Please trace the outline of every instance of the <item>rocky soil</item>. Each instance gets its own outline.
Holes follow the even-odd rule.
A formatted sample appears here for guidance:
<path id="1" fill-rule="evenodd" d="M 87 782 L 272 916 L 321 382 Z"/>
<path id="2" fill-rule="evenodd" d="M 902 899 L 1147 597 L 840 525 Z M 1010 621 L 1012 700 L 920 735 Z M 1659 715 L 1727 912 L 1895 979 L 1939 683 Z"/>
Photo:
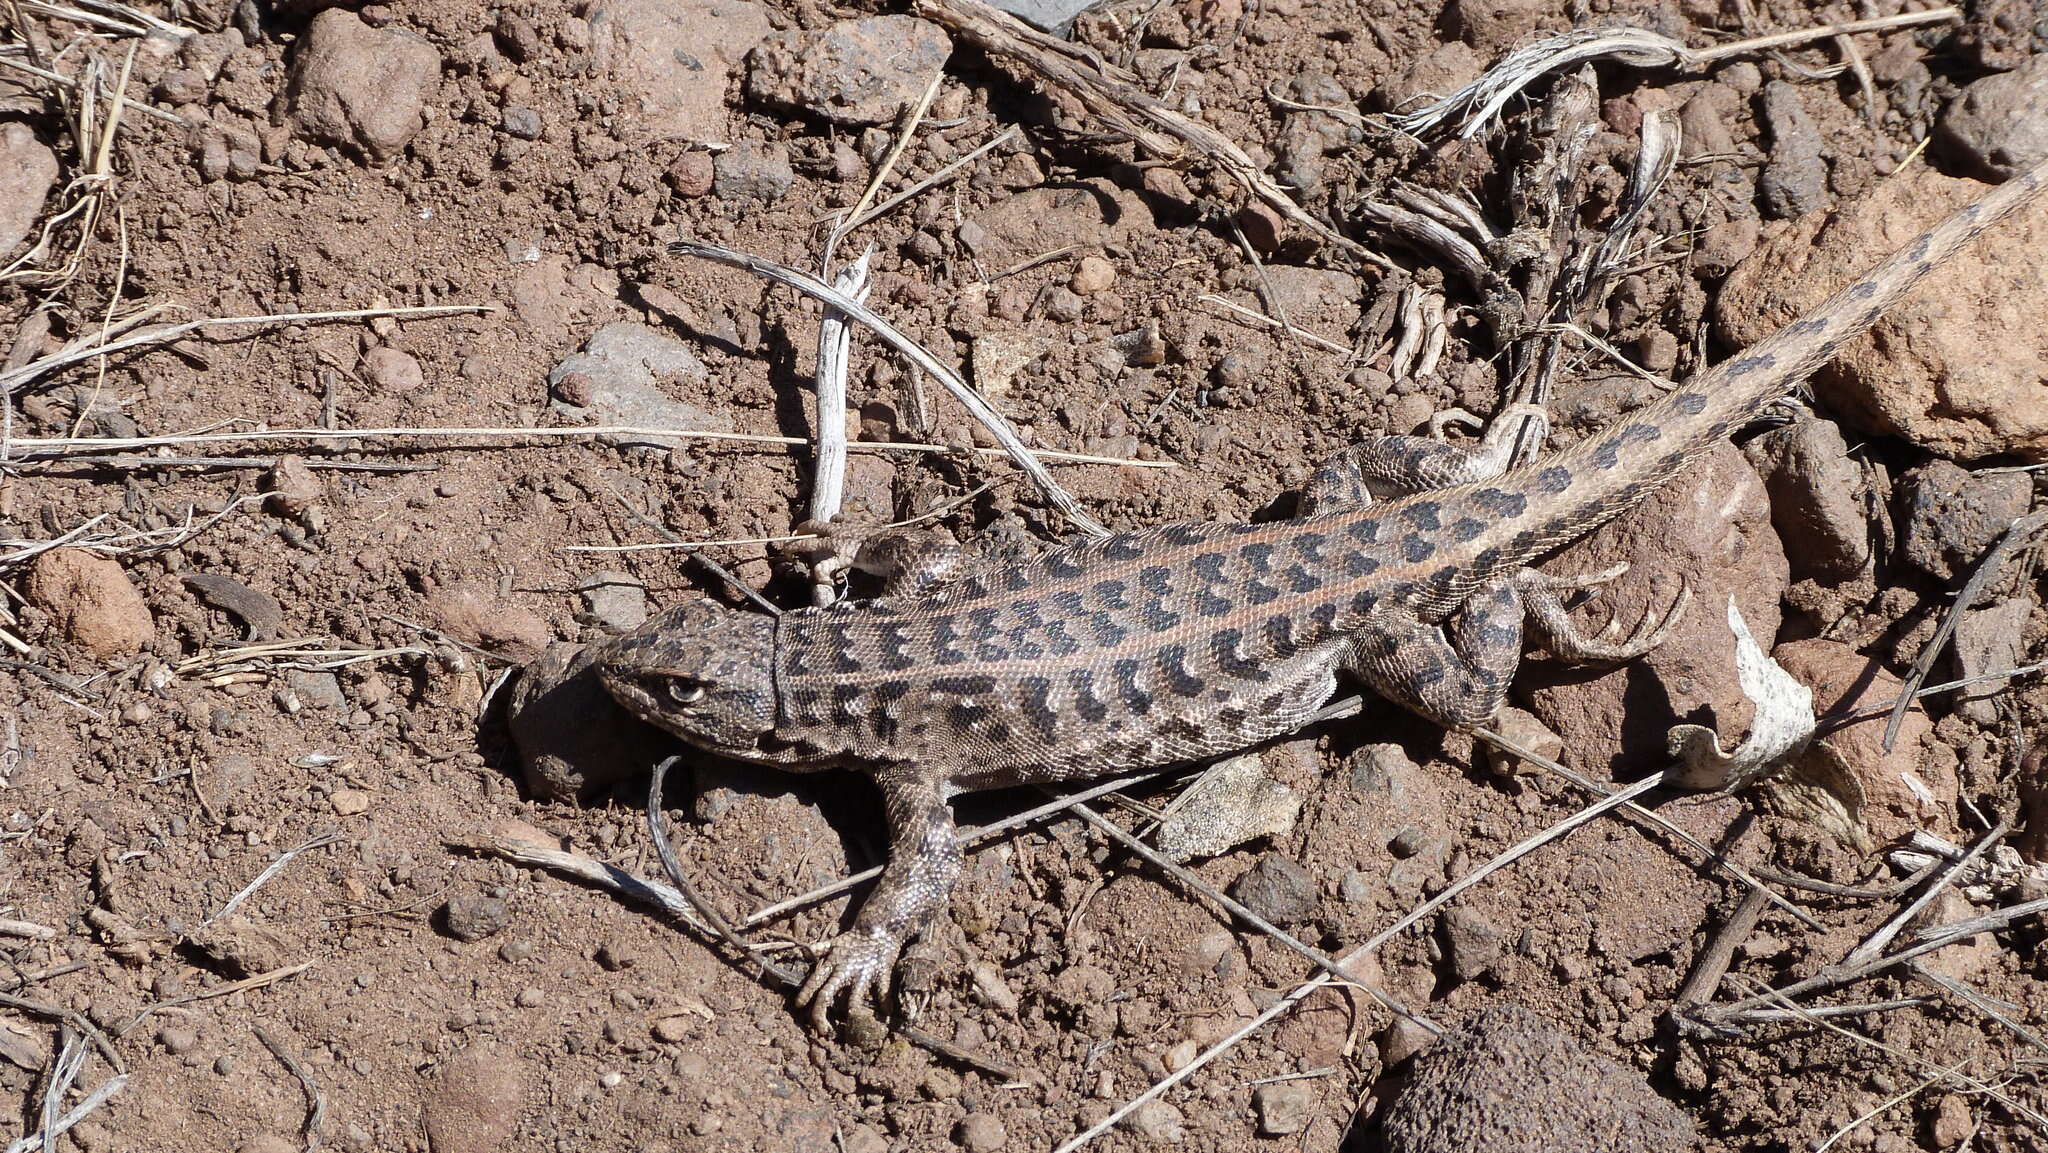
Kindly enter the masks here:
<path id="1" fill-rule="evenodd" d="M 751 275 L 665 251 L 681 235 L 817 272 L 835 220 L 935 179 L 837 241 L 836 263 L 874 245 L 872 308 L 968 377 L 1034 447 L 1107 459 L 1052 467 L 1088 514 L 1118 529 L 1183 518 L 1279 519 L 1320 460 L 1360 436 L 1414 432 L 1440 410 L 1496 411 L 1513 369 L 1499 302 L 1371 214 L 1401 190 L 1445 192 L 1505 222 L 1549 80 L 1474 139 L 1409 137 L 1386 121 L 1547 32 L 1631 25 L 1699 46 L 1924 5 L 1520 0 L 1118 0 L 1072 20 L 1072 39 L 1150 102 L 1228 138 L 1298 217 L 1201 156 L 1163 163 L 1111 115 L 917 9 L 720 0 L 325 5 L 199 0 L 136 12 L 20 4 L 0 19 L 0 1093 L 9 1141 L 116 1087 L 55 1145 L 83 1150 L 847 1150 L 1052 1150 L 1302 987 L 1314 966 L 1074 818 L 1042 820 L 974 847 L 951 907 L 904 966 L 905 1008 L 937 1046 L 882 1032 L 819 1037 L 749 965 L 641 903 L 474 847 L 507 822 L 634 876 L 659 876 L 644 816 L 647 765 L 669 747 L 592 696 L 550 695 L 583 645 L 724 582 L 674 550 L 585 551 L 689 540 L 781 606 L 809 600 L 802 567 L 774 542 L 809 515 L 817 304 Z M 1090 1143 L 1101 1150 L 2040 1149 L 2048 961 L 2039 916 L 2023 916 L 1798 1006 L 1882 1005 L 1819 1021 L 1772 1009 L 1713 1032 L 1689 1019 L 1821 972 L 1926 893 L 1898 937 L 2048 897 L 2048 781 L 2038 743 L 2048 689 L 2026 676 L 1932 694 L 1884 741 L 1884 717 L 1829 729 L 1749 789 L 1646 794 L 1651 816 L 1609 813 L 1487 877 L 1350 969 L 1428 1025 L 1354 988 L 1321 988 Z M 1692 610 L 1658 653 L 1613 671 L 1530 660 L 1497 729 L 1608 788 L 1665 767 L 1674 723 L 1734 751 L 1766 712 L 1742 672 L 1766 654 L 1822 714 L 1888 705 L 1903 689 L 2028 666 L 2048 641 L 2033 524 L 2048 436 L 2048 206 L 2036 206 L 1950 267 L 1770 420 L 1548 566 L 1566 574 L 1633 566 L 1588 609 L 1627 622 L 1692 584 Z M 2025 0 L 1976 0 L 1960 17 L 1723 58 L 1702 72 L 1599 63 L 1569 221 L 1596 238 L 1623 199 L 1649 121 L 1682 128 L 1680 162 L 1563 354 L 1551 446 L 1569 445 L 1780 325 L 1994 181 L 2048 157 L 2048 28 Z M 1374 702 L 1203 777 L 1175 773 L 1102 810 L 1311 948 L 1342 955 L 1512 846 L 1597 799 L 1557 772 Z M 852 454 L 848 516 L 915 517 L 997 556 L 1075 531 L 940 387 L 862 336 L 851 376 L 854 440 L 923 446 Z M 879 804 L 857 776 L 788 777 L 687 758 L 671 789 L 679 851 L 703 891 L 736 917 L 878 863 Z M 749 929 L 765 945 L 823 940 L 847 916 L 843 895 Z M 1042 796 L 964 796 L 963 824 L 1000 820 Z M 1519 262 L 1553 236 L 1500 236 L 1483 259 Z M 1997 828 L 1999 842 L 1930 889 L 1932 871 Z"/>

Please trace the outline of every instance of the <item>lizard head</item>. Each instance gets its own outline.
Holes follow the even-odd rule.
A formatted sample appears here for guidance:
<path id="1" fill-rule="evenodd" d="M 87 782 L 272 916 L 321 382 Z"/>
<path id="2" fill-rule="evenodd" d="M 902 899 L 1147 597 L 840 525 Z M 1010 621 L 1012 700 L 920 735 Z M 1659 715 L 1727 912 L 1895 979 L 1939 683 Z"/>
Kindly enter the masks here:
<path id="1" fill-rule="evenodd" d="M 777 710 L 773 676 L 773 620 L 764 616 L 735 610 L 699 597 L 663 612 L 633 632 L 605 642 L 595 662 L 598 677 L 608 691 L 626 710 L 704 750 L 740 758 L 757 758 L 775 726 Z"/>

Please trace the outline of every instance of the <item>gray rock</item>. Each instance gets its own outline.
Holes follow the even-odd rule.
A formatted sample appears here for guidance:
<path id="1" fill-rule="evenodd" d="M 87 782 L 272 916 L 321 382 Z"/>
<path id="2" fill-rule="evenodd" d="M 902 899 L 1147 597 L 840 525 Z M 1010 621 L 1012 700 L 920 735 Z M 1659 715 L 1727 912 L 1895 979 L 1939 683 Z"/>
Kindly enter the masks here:
<path id="1" fill-rule="evenodd" d="M 430 42 L 398 28 L 370 28 L 354 12 L 330 7 L 314 17 L 298 47 L 286 92 L 289 123 L 297 134 L 315 143 L 349 148 L 380 164 L 395 157 L 423 126 L 426 96 L 439 81 L 441 56 Z"/>
<path id="2" fill-rule="evenodd" d="M 1156 843 L 1160 852 L 1177 862 L 1219 855 L 1258 837 L 1279 837 L 1292 830 L 1301 813 L 1302 799 L 1296 792 L 1267 775 L 1258 755 L 1243 755 L 1215 764 L 1189 789 L 1159 827 Z"/>
<path id="3" fill-rule="evenodd" d="M 1466 1030 L 1443 1037 L 1417 1056 L 1407 1084 L 1389 1106 L 1382 1125 L 1387 1153 L 1553 1153 L 1564 1150 L 1610 1153 L 1680 1153 L 1697 1148 L 1697 1135 L 1689 1118 L 1657 1094 L 1633 1071 L 1586 1049 L 1545 1019 L 1519 1007 L 1504 1006 L 1481 1013 Z"/>
<path id="4" fill-rule="evenodd" d="M 1275 174 L 1283 184 L 1311 194 L 1322 187 L 1326 156 L 1363 140 L 1362 120 L 1305 108 L 1288 111 L 1275 144 Z M 1348 92 L 1331 76 L 1318 72 L 1304 72 L 1287 81 L 1282 94 L 1296 103 L 1328 108 L 1349 109 L 1353 103 Z"/>
<path id="5" fill-rule="evenodd" d="M 629 574 L 610 570 L 601 570 L 585 577 L 577 583 L 589 615 L 599 626 L 612 633 L 630 632 L 648 619 L 646 589 L 643 583 Z"/>
<path id="6" fill-rule="evenodd" d="M 1398 784 L 1412 776 L 1419 768 L 1398 744 L 1380 743 L 1360 747 L 1347 757 L 1351 785 L 1356 792 L 1370 796 L 1380 796 L 1394 792 Z"/>
<path id="7" fill-rule="evenodd" d="M 1490 970 L 1501 954 L 1505 934 L 1479 914 L 1460 907 L 1454 907 L 1444 913 L 1440 923 L 1446 958 L 1455 977 L 1460 983 L 1475 980 Z"/>
<path id="8" fill-rule="evenodd" d="M 592 648 L 556 642 L 523 670 L 512 690 L 507 710 L 507 721 L 529 793 L 538 800 L 587 800 L 638 772 L 673 751 L 673 742 L 617 705 L 591 672 Z"/>
<path id="9" fill-rule="evenodd" d="M 1936 140 L 1981 174 L 2002 180 L 2048 160 L 2048 56 L 2035 55 L 2012 71 L 1993 74 L 1972 82 L 1947 108 L 1936 126 Z"/>
<path id="10" fill-rule="evenodd" d="M 1269 1137 L 1296 1134 L 1306 1128 L 1313 1112 L 1314 1098 L 1310 1084 L 1297 1080 L 1271 1083 L 1259 1086 L 1253 1093 L 1253 1103 L 1260 1135 Z"/>
<path id="11" fill-rule="evenodd" d="M 723 143 L 731 139 L 725 93 L 746 55 L 772 31 L 764 6 L 745 0 L 609 0 L 593 11 L 593 62 L 608 71 L 619 92 L 621 130 L 636 143 L 651 140 L 680 140 L 701 143 Z"/>
<path id="12" fill-rule="evenodd" d="M 441 912 L 444 926 L 449 935 L 464 942 L 473 942 L 485 939 L 501 931 L 509 925 L 511 917 L 509 906 L 503 899 L 472 893 L 453 896 L 444 905 Z"/>
<path id="13" fill-rule="evenodd" d="M 1905 481 L 1908 493 L 1903 550 L 1908 561 L 1940 581 L 1953 582 L 1968 574 L 2017 518 L 2028 512 L 2032 496 L 2032 482 L 2026 473 L 1972 473 L 1946 460 L 1935 460 L 1907 474 Z"/>
<path id="14" fill-rule="evenodd" d="M 1959 679 L 2016 668 L 2022 661 L 2033 605 L 2029 598 L 2014 597 L 1983 609 L 1965 610 L 1957 625 L 1953 642 Z M 2010 691 L 2005 681 L 1987 681 L 1957 691 L 1958 710 L 1970 719 L 1986 725 L 1995 723 L 1999 716 L 1994 700 Z"/>
<path id="15" fill-rule="evenodd" d="M 347 702 L 335 673 L 317 670 L 289 669 L 284 672 L 284 683 L 306 709 L 326 711 L 340 711 L 346 708 Z"/>
<path id="16" fill-rule="evenodd" d="M 952 53 L 952 41 L 938 25 L 904 14 L 841 21 L 815 34 L 787 33 L 769 37 L 749 54 L 747 91 L 751 98 L 774 109 L 818 117 L 838 125 L 857 126 L 888 123 L 919 98 L 932 77 Z"/>
<path id="17" fill-rule="evenodd" d="M 1315 911 L 1317 894 L 1314 879 L 1300 864 L 1281 854 L 1269 852 L 1231 885 L 1230 895 L 1256 914 L 1277 925 L 1285 926 L 1307 920 Z"/>
<path id="18" fill-rule="evenodd" d="M 709 393 L 708 372 L 686 343 L 655 328 L 633 323 L 616 323 L 594 333 L 583 350 L 564 359 L 548 374 L 554 410 L 567 418 L 587 423 L 650 428 L 729 431 L 731 418 L 670 397 L 660 386 L 665 383 L 701 394 Z M 672 448 L 681 443 L 679 438 L 635 435 L 609 435 L 604 439 L 617 444 L 654 444 Z"/>
<path id="19" fill-rule="evenodd" d="M 713 164 L 713 191 L 720 199 L 774 201 L 787 194 L 794 182 L 795 176 L 786 148 L 779 144 L 742 140 L 715 158 Z"/>
<path id="20" fill-rule="evenodd" d="M 16 122 L 0 123 L 0 257 L 9 256 L 30 234 L 60 171 L 56 155 L 36 139 L 29 126 Z"/>
<path id="21" fill-rule="evenodd" d="M 544 126 L 540 114 L 532 108 L 521 106 L 508 106 L 501 112 L 501 127 L 509 134 L 519 139 L 532 140 L 539 138 L 543 131 Z"/>
<path id="22" fill-rule="evenodd" d="M 1794 579 L 1816 579 L 1833 585 L 1847 579 L 1863 569 L 1871 557 L 1869 516 L 1864 499 L 1868 486 L 1862 469 L 1850 458 L 1846 442 L 1835 423 L 1808 416 L 1754 438 L 1744 449 L 1763 478 L 1770 498 L 1772 521 L 1784 546 Z"/>
<path id="23" fill-rule="evenodd" d="M 1184 1116 L 1178 1108 L 1164 1101 L 1154 1099 L 1143 1104 L 1123 1120 L 1122 1125 L 1144 1143 L 1178 1145 L 1188 1138 Z"/>
<path id="24" fill-rule="evenodd" d="M 991 5 L 1043 30 L 1062 37 L 1070 37 L 1073 23 L 1078 16 L 1100 5 L 1105 0 L 991 0 Z"/>
<path id="25" fill-rule="evenodd" d="M 1820 134 L 1806 109 L 1800 89 L 1785 80 L 1775 80 L 1766 85 L 1760 97 L 1761 111 L 1772 146 L 1757 185 L 1761 208 L 1767 217 L 1787 219 L 1803 216 L 1826 206 L 1826 171 Z"/>

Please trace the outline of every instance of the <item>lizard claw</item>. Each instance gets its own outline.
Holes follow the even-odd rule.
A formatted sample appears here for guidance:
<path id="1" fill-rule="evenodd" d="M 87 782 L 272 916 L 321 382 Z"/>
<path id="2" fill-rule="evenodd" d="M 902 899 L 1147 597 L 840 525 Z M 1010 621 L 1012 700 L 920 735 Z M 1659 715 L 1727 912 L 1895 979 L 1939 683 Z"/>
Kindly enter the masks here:
<path id="1" fill-rule="evenodd" d="M 902 946 L 900 940 L 884 932 L 857 929 L 840 934 L 824 946 L 825 952 L 795 995 L 798 1005 L 809 1004 L 811 1024 L 820 1033 L 830 1033 L 829 1013 L 844 992 L 850 1010 L 862 1008 L 865 1001 L 879 1010 L 887 993 L 894 965 Z"/>

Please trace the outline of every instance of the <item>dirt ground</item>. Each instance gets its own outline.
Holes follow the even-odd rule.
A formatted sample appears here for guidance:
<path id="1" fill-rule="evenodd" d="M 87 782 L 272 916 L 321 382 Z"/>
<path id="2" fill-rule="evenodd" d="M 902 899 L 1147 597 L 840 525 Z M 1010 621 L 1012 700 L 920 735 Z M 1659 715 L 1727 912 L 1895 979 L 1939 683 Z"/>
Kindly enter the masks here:
<path id="1" fill-rule="evenodd" d="M 717 580 L 671 551 L 577 552 L 572 547 L 781 537 L 808 514 L 809 453 L 783 444 L 494 435 L 86 446 L 28 456 L 37 439 L 229 432 L 648 424 L 807 439 L 818 306 L 742 272 L 665 253 L 681 234 L 816 271 L 829 214 L 859 201 L 938 62 L 944 77 L 877 201 L 1015 127 L 1017 134 L 843 240 L 842 256 L 874 244 L 874 308 L 983 386 L 1034 445 L 1171 467 L 1057 464 L 1057 479 L 1108 526 L 1285 516 L 1315 463 L 1363 435 L 1412 431 L 1440 408 L 1496 409 L 1503 363 L 1471 288 L 1363 217 L 1397 179 L 1499 205 L 1511 160 L 1496 139 L 1419 145 L 1377 119 L 1408 94 L 1447 89 L 1538 32 L 1629 23 L 1695 44 L 1901 10 L 1900 4 L 1331 0 L 1117 2 L 1075 34 L 1168 104 L 1226 135 L 1333 231 L 1395 258 L 1395 273 L 1259 208 L 1210 164 L 1157 165 L 1086 108 L 978 49 L 902 28 L 805 58 L 831 27 L 891 10 L 774 2 L 388 3 L 345 9 L 200 0 L 152 10 L 202 38 L 138 37 L 25 4 L 0 10 L 0 41 L 128 97 L 104 151 L 105 101 L 0 68 L 0 106 L 61 168 L 0 286 L 0 349 L 12 371 L 151 308 L 147 323 L 398 307 L 491 305 L 489 312 L 214 325 L 35 376 L 10 395 L 1 525 L 0 756 L 1 1132 L 38 1133 L 65 1053 L 85 1060 L 57 1113 L 122 1071 L 121 1089 L 57 1143 L 91 1152 L 340 1149 L 1051 1150 L 1299 985 L 1314 968 L 1074 820 L 1040 822 L 971 851 L 959 891 L 906 968 L 924 1031 L 985 1060 L 981 1067 L 903 1040 L 821 1037 L 748 967 L 641 904 L 460 846 L 513 818 L 635 876 L 659 876 L 643 814 L 645 738 L 601 711 L 571 720 L 620 752 L 585 800 L 535 792 L 506 728 L 506 677 L 552 643 L 588 641 Z M 1670 829 L 1611 814 L 1499 871 L 1359 969 L 1445 1028 L 1513 1003 L 1677 1106 L 1708 1150 L 2044 1149 L 2043 934 L 2029 919 L 1934 955 L 1943 986 L 1894 971 L 1805 1003 L 1916 1002 L 1822 1023 L 1794 1018 L 1706 1038 L 1673 1025 L 1677 990 L 1747 889 Z M 1855 37 L 1877 104 L 1826 43 L 1687 73 L 1601 65 L 1585 218 L 1601 220 L 1621 195 L 1647 112 L 1676 109 L 1694 138 L 1644 226 L 1645 251 L 1592 322 L 1606 343 L 1678 377 L 1733 352 L 1714 303 L 1731 268 L 1770 237 L 1860 200 L 1901 165 L 1973 176 L 1953 151 L 1910 157 L 1963 87 L 2048 52 L 2038 10 L 1986 0 L 1957 22 Z M 1299 938 L 1336 955 L 1592 797 L 1383 704 L 1265 752 L 1264 770 L 1302 802 L 1286 830 L 1191 863 L 1210 884 L 1261 897 Z M 1323 990 L 1094 1142 L 1094 1149 L 1372 1149 L 1422 1035 L 1364 995 Z M 2003 512 L 1924 513 L 1948 491 L 1924 443 L 1851 427 L 1881 549 L 1847 578 L 1815 579 L 1754 482 L 1740 531 L 1799 580 L 1751 614 L 1765 645 L 1830 637 L 1892 679 L 1911 664 L 1994 533 L 1935 573 L 1890 526 Z M 1884 851 L 1913 821 L 1858 842 L 1782 792 L 1658 796 L 1657 812 L 1726 859 L 1839 887 L 1787 888 L 1741 941 L 1719 1001 L 1789 984 L 1839 959 L 1902 906 Z M 856 776 L 795 779 L 690 761 L 673 789 L 678 847 L 702 888 L 738 914 L 877 863 L 885 841 L 873 790 Z M 2025 679 L 1973 709 L 1932 698 L 1904 754 L 1945 792 L 1922 825 L 1962 845 L 2009 819 L 2017 845 L 1914 922 L 1935 925 L 2042 895 L 2048 788 L 2027 752 L 2048 696 Z M 881 520 L 951 505 L 935 523 L 962 540 L 1044 541 L 1074 530 L 997 455 L 857 452 L 848 495 Z M 859 438 L 967 447 L 983 436 L 940 388 L 858 338 L 851 384 Z M 1558 384 L 1559 443 L 1606 425 L 1648 394 L 1578 343 Z M 1447 347 L 1426 377 L 1393 379 L 1395 301 L 1414 282 L 1449 302 Z M 1518 697 L 1597 781 L 1644 767 L 1579 744 L 1577 680 L 1549 672 Z M 705 551 L 785 607 L 804 603 L 802 575 L 768 544 Z M 2040 652 L 2039 582 L 2000 583 L 2009 660 Z M 821 941 L 848 915 L 843 896 L 767 925 L 763 941 Z M 1105 811 L 1134 828 L 1186 786 L 1176 775 Z M 1043 799 L 1027 792 L 961 798 L 962 823 L 991 821 Z M 1211 293 L 1333 341 L 1339 352 L 1237 318 Z M 665 358 L 637 392 L 614 407 L 604 373 Z M 623 323 L 624 361 L 558 364 Z M 2018 447 L 1941 450 L 1969 467 L 2041 458 Z M 1623 672 L 1611 698 L 1671 723 Z M 775 35 L 794 64 L 747 53 Z M 1926 309 L 1973 340 L 1970 315 Z"/>

